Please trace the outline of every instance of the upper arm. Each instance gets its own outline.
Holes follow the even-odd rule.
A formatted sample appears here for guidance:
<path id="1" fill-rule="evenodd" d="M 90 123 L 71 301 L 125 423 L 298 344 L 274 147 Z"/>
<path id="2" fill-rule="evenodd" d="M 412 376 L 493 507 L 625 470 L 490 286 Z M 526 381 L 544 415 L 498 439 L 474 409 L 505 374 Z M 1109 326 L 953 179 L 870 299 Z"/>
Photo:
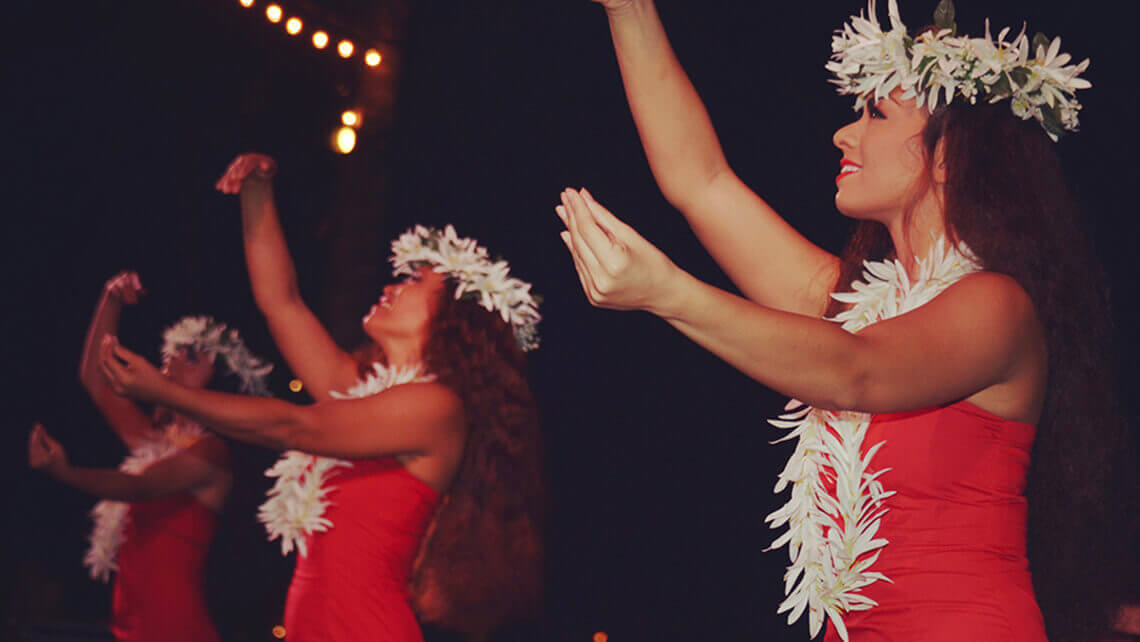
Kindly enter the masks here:
<path id="1" fill-rule="evenodd" d="M 294 374 L 302 380 L 306 389 L 315 400 L 322 400 L 330 398 L 329 392 L 347 389 L 357 380 L 356 360 L 334 342 L 324 327 L 299 297 L 291 301 L 276 303 L 270 309 L 264 310 L 269 327 L 276 344 Z"/>
<path id="2" fill-rule="evenodd" d="M 465 419 L 461 400 L 452 390 L 438 383 L 418 383 L 398 386 L 366 398 L 329 401 L 303 407 L 299 410 L 301 419 L 286 438 L 287 447 L 313 454 L 344 458 L 365 458 L 405 454 L 435 455 L 450 447 L 462 446 L 465 428 Z"/>
<path id="3" fill-rule="evenodd" d="M 153 432 L 153 423 L 132 400 L 117 394 L 107 385 L 87 387 L 89 394 L 93 402 L 113 430 L 129 449 L 133 449 L 149 440 Z"/>
<path id="4" fill-rule="evenodd" d="M 139 476 L 142 496 L 147 499 L 153 499 L 181 492 L 192 492 L 224 480 L 228 482 L 229 476 L 229 466 L 228 451 L 223 441 L 216 436 L 206 435 L 189 447 L 169 457 L 160 460 L 147 467 Z"/>
<path id="5" fill-rule="evenodd" d="M 747 298 L 766 307 L 812 316 L 820 316 L 826 307 L 828 295 L 838 277 L 839 261 L 836 257 L 806 239 L 725 166 L 688 199 L 674 203 L 683 213 L 701 242 L 715 260 Z"/>
<path id="6" fill-rule="evenodd" d="M 925 408 L 961 400 L 996 386 L 1018 383 L 1018 398 L 1012 400 L 1008 414 L 1032 414 L 1025 406 L 1032 404 L 1043 385 L 1046 360 L 1043 332 L 1030 297 L 1013 278 L 993 273 L 979 273 L 962 279 L 926 305 L 908 313 L 873 325 L 855 335 L 858 339 L 849 408 L 867 412 L 892 412 Z"/>

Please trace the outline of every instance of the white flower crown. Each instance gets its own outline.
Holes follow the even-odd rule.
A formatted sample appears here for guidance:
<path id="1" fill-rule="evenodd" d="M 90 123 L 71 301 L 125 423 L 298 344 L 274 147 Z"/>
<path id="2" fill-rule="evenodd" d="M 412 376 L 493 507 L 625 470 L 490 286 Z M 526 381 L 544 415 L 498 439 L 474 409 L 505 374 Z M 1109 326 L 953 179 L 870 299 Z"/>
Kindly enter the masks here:
<path id="1" fill-rule="evenodd" d="M 856 95 L 855 110 L 861 110 L 866 101 L 883 99 L 895 88 L 903 89 L 903 98 L 916 98 L 918 106 L 927 105 L 932 113 L 941 99 L 948 105 L 957 94 L 974 104 L 979 96 L 991 103 L 1010 98 L 1013 114 L 1024 120 L 1035 118 L 1055 142 L 1067 131 L 1078 131 L 1080 104 L 1074 97 L 1076 90 L 1090 88 L 1092 83 L 1078 77 L 1089 65 L 1088 59 L 1076 65 L 1069 65 L 1071 55 L 1059 52 L 1060 37 L 1050 40 L 1040 33 L 1032 39 L 1034 57 L 1030 59 L 1031 43 L 1024 30 L 1011 41 L 1005 40 L 1011 29 L 1003 28 L 996 40 L 991 37 L 987 18 L 985 38 L 957 37 L 952 1 L 942 0 L 935 11 L 935 31 L 927 31 L 912 39 L 901 19 L 896 0 L 889 0 L 890 31 L 884 32 L 877 19 L 875 0 L 869 0 L 867 15 L 855 16 L 833 35 L 831 60 L 825 67 L 837 76 L 833 81 L 842 95 Z"/>
<path id="2" fill-rule="evenodd" d="M 163 359 L 173 358 L 180 350 L 185 349 L 212 359 L 220 356 L 228 369 L 240 379 L 242 392 L 265 396 L 269 394 L 265 381 L 266 376 L 272 371 L 274 366 L 256 356 L 246 347 L 237 330 L 233 329 L 209 316 L 185 316 L 164 331 L 161 352 Z"/>
<path id="3" fill-rule="evenodd" d="M 539 302 L 530 292 L 531 284 L 509 276 L 509 264 L 503 260 L 492 261 L 484 247 L 478 245 L 474 239 L 459 237 L 450 223 L 442 230 L 418 225 L 404 233 L 391 243 L 393 276 L 411 275 L 422 266 L 431 265 L 435 271 L 453 278 L 459 283 L 455 293 L 455 299 L 468 298 L 489 311 L 498 311 L 504 321 L 511 326 L 518 344 L 525 352 L 538 347 L 537 323 L 542 319 L 537 309 Z"/>

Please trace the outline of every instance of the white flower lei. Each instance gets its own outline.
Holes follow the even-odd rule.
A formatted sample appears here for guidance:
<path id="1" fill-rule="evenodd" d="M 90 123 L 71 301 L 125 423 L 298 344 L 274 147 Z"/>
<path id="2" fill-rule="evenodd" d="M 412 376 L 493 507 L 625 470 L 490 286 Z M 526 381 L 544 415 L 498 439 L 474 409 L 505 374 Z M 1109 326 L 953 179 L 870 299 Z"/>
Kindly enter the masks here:
<path id="1" fill-rule="evenodd" d="M 391 243 L 393 276 L 409 275 L 423 265 L 432 265 L 435 271 L 456 279 L 459 283 L 455 293 L 456 300 L 468 296 L 489 311 L 498 310 L 504 322 L 510 324 L 520 346 L 525 352 L 538 347 L 537 323 L 542 319 L 537 310 L 538 300 L 530 293 L 531 284 L 510 276 L 507 261 L 491 261 L 485 248 L 478 245 L 474 239 L 458 237 L 453 225 L 448 225 L 442 230 L 417 225 Z"/>
<path id="2" fill-rule="evenodd" d="M 91 578 L 107 582 L 111 572 L 119 570 L 116 558 L 118 550 L 125 540 L 125 531 L 129 518 L 129 503 L 110 500 L 102 500 L 96 504 L 90 513 L 95 524 L 89 538 L 90 545 L 84 559 L 84 565 L 88 567 Z M 202 437 L 204 431 L 200 425 L 183 418 L 178 418 L 166 425 L 149 440 L 133 450 L 119 467 L 120 471 L 131 474 L 139 474 L 152 464 L 185 449 Z"/>
<path id="3" fill-rule="evenodd" d="M 186 349 L 213 359 L 220 356 L 229 370 L 240 378 L 242 392 L 265 396 L 269 394 L 265 384 L 265 379 L 275 366 L 255 356 L 245 345 L 237 330 L 233 329 L 209 316 L 185 316 L 164 331 L 161 353 L 164 359 L 173 358 L 179 350 Z"/>
<path id="4" fill-rule="evenodd" d="M 889 0 L 890 31 L 884 31 L 877 20 L 875 0 L 869 0 L 867 15 L 854 16 L 832 38 L 832 60 L 825 67 L 837 76 L 834 81 L 840 94 L 856 96 L 855 109 L 860 110 L 866 101 L 883 99 L 895 88 L 902 88 L 904 98 L 915 98 L 919 107 L 926 103 L 932 113 L 941 98 L 947 106 L 957 94 L 974 104 L 980 96 L 992 103 L 1009 98 L 1013 114 L 1024 120 L 1035 118 L 1055 142 L 1066 131 L 1078 131 L 1080 103 L 1073 97 L 1077 90 L 1091 87 L 1091 83 L 1078 77 L 1089 65 L 1089 59 L 1070 66 L 1071 55 L 1060 52 L 1060 37 L 1050 40 L 1039 34 L 1031 42 L 1024 30 L 1011 41 L 1005 40 L 1011 29 L 1003 29 L 996 40 L 991 37 L 988 19 L 984 38 L 957 36 L 952 2 L 944 0 L 935 12 L 936 32 L 926 32 L 912 39 L 901 19 L 896 0 Z"/>
<path id="5" fill-rule="evenodd" d="M 791 432 L 776 442 L 798 439 L 796 448 L 778 479 L 774 492 L 779 493 L 791 486 L 789 502 L 765 518 L 772 528 L 789 527 L 767 550 L 788 546 L 791 563 L 785 574 L 785 598 L 777 612 L 790 611 L 787 623 L 792 624 L 808 609 L 811 638 L 818 634 L 825 616 L 830 618 L 843 641 L 849 639 L 841 617 L 845 612 L 865 610 L 877 605 L 860 590 L 878 580 L 891 580 L 871 569 L 888 540 L 876 537 L 882 515 L 888 510 L 882 501 L 895 493 L 885 490 L 877 478 L 890 468 L 870 473 L 870 463 L 884 441 L 862 453 L 862 446 L 872 415 L 853 411 L 824 411 L 792 399 L 781 416 L 768 423 Z M 961 278 L 981 268 L 964 244 L 955 250 L 940 238 L 934 243 L 929 258 L 918 262 L 918 278 L 912 283 L 899 261 L 865 262 L 864 281 L 852 283 L 853 292 L 831 294 L 834 299 L 853 305 L 830 320 L 842 323 L 842 329 L 854 333 L 878 321 L 898 316 L 924 305 Z M 835 482 L 835 495 L 827 492 L 824 481 Z"/>
<path id="6" fill-rule="evenodd" d="M 323 516 L 330 503 L 326 496 L 336 489 L 326 483 L 334 469 L 353 467 L 350 461 L 327 457 L 316 456 L 296 451 L 287 451 L 264 475 L 278 478 L 267 494 L 268 498 L 259 508 L 258 519 L 266 526 L 269 542 L 280 537 L 282 554 L 287 555 L 296 547 L 302 557 L 307 556 L 306 538 L 309 534 L 328 531 L 334 524 Z M 391 368 L 376 362 L 372 372 L 344 393 L 334 392 L 330 395 L 337 399 L 362 398 L 377 394 L 395 386 L 415 382 L 432 381 L 434 377 L 423 374 L 421 367 Z"/>

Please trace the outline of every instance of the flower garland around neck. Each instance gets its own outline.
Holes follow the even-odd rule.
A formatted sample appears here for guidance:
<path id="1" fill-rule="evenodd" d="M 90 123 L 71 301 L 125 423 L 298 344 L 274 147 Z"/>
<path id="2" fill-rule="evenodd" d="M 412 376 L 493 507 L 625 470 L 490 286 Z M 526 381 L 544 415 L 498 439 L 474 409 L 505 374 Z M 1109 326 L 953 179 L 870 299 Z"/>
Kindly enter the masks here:
<path id="1" fill-rule="evenodd" d="M 269 542 L 280 538 L 282 554 L 287 556 L 295 547 L 302 557 L 307 556 L 307 537 L 315 533 L 328 531 L 334 524 L 324 515 L 331 502 L 327 497 L 337 488 L 328 483 L 337 468 L 352 468 L 352 463 L 346 460 L 312 455 L 296 451 L 287 451 L 264 475 L 277 479 L 267 494 L 268 498 L 259 508 L 258 519 L 266 526 Z M 422 366 L 402 367 L 387 367 L 380 363 L 374 363 L 372 372 L 343 393 L 333 392 L 331 396 L 338 399 L 362 398 L 374 395 L 396 386 L 409 383 L 430 381 L 435 378 L 422 372 Z"/>
<path id="2" fill-rule="evenodd" d="M 84 564 L 88 568 L 91 578 L 107 582 L 112 572 L 118 571 L 117 552 L 126 538 L 125 534 L 129 519 L 130 503 L 111 500 L 102 500 L 96 504 L 90 513 L 95 524 L 89 538 L 89 548 L 85 555 Z M 174 420 L 166 424 L 147 441 L 134 449 L 119 467 L 119 471 L 137 475 L 156 462 L 187 448 L 203 436 L 204 430 L 199 424 L 176 415 Z"/>
<path id="3" fill-rule="evenodd" d="M 915 98 L 918 108 L 926 104 L 932 113 L 941 101 L 948 106 L 957 95 L 974 105 L 979 97 L 989 104 L 1010 99 L 1012 114 L 1024 120 L 1035 119 L 1053 141 L 1079 128 L 1078 113 L 1082 106 L 1075 97 L 1076 90 L 1091 88 L 1091 82 L 1079 77 L 1089 66 L 1089 59 L 1071 65 L 1072 56 L 1060 52 L 1060 39 L 1037 34 L 1031 41 L 1024 29 L 1011 41 L 1005 39 L 1011 30 L 1005 27 L 994 40 L 987 20 L 984 38 L 958 36 L 953 3 L 949 0 L 941 0 L 934 14 L 935 28 L 912 37 L 901 19 L 896 0 L 888 0 L 889 30 L 884 30 L 877 20 L 875 0 L 869 0 L 867 13 L 854 16 L 833 36 L 831 61 L 825 67 L 836 76 L 833 81 L 841 95 L 856 95 L 855 109 L 860 110 L 866 102 L 884 99 L 896 88 L 902 90 L 903 99 Z"/>
<path id="4" fill-rule="evenodd" d="M 774 541 L 766 551 L 787 545 L 791 563 L 784 576 L 786 597 L 777 612 L 789 612 L 789 625 L 808 611 L 810 635 L 815 638 L 827 617 L 842 639 L 849 640 L 841 617 L 847 612 L 871 609 L 877 602 L 861 594 L 862 589 L 878 580 L 891 581 L 882 574 L 871 570 L 887 540 L 876 537 L 882 517 L 888 510 L 883 501 L 895 493 L 884 488 L 878 478 L 890 468 L 872 472 L 871 461 L 885 441 L 864 449 L 863 444 L 872 415 L 853 411 L 824 411 L 792 399 L 781 416 L 768 422 L 790 433 L 773 443 L 797 439 L 796 447 L 775 486 L 775 494 L 791 488 L 788 503 L 764 518 L 774 530 L 787 525 L 787 530 Z M 874 323 L 909 312 L 925 304 L 961 278 L 982 268 L 966 246 L 952 247 L 942 238 L 937 238 L 927 259 L 918 261 L 916 279 L 912 282 L 900 261 L 865 262 L 863 280 L 852 283 L 852 291 L 830 295 L 851 307 L 829 320 L 841 323 L 844 330 L 855 333 Z"/>

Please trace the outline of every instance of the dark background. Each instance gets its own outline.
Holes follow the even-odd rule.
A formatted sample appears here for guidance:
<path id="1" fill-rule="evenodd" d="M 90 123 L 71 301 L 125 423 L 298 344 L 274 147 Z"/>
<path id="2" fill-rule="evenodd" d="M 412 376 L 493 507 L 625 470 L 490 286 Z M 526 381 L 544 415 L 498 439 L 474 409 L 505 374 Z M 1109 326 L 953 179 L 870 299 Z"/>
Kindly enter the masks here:
<path id="1" fill-rule="evenodd" d="M 286 6 L 385 44 L 386 67 L 378 73 L 314 50 L 263 19 L 264 1 L 247 11 L 232 0 L 121 1 L 88 3 L 33 3 L 5 9 L 3 263 L 4 499 L 0 546 L 0 637 L 28 627 L 87 628 L 107 615 L 110 590 L 88 579 L 81 565 L 92 500 L 26 470 L 24 440 L 32 421 L 42 419 L 80 465 L 116 466 L 124 453 L 84 395 L 75 375 L 85 327 L 104 280 L 120 269 L 137 269 L 151 294 L 123 316 L 122 341 L 154 358 L 161 328 L 185 313 L 209 313 L 240 328 L 255 351 L 278 358 L 252 301 L 241 255 L 237 200 L 214 193 L 212 184 L 235 154 L 258 149 L 279 159 L 278 199 L 307 300 L 348 347 L 361 338 L 355 326 L 386 280 L 387 241 L 414 222 L 455 225 L 504 257 L 545 299 L 541 349 L 531 355 L 532 381 L 543 412 L 550 486 L 546 614 L 541 621 L 506 630 L 494 639 L 585 641 L 602 629 L 614 640 L 804 640 L 806 626 L 788 627 L 776 613 L 786 552 L 762 553 L 772 537 L 762 518 L 782 502 L 769 491 L 789 449 L 764 422 L 783 402 L 648 315 L 590 309 L 560 240 L 553 207 L 563 186 L 583 186 L 697 276 L 728 288 L 727 282 L 653 184 L 624 101 L 603 11 L 585 0 L 376 3 L 343 0 Z M 834 96 L 825 71 L 830 32 L 861 7 L 857 0 L 781 3 L 664 0 L 659 7 L 680 57 L 706 102 L 737 173 L 812 240 L 837 251 L 849 227 L 832 205 L 839 155 L 830 142 L 833 131 L 852 117 L 850 98 Z M 1113 286 L 1122 402 L 1135 419 L 1138 349 L 1131 331 L 1137 308 L 1132 257 L 1137 233 L 1136 82 L 1129 28 L 1111 3 L 958 1 L 959 24 L 969 33 L 981 33 L 983 20 L 1064 35 L 1063 50 L 1092 58 L 1081 131 L 1058 147 Z M 209 589 L 220 629 L 227 640 L 267 640 L 280 617 L 291 566 L 253 519 L 275 454 L 238 446 L 239 481 L 212 555 Z M 365 104 L 365 124 L 356 152 L 338 157 L 327 144 L 342 109 Z M 934 0 L 907 0 L 903 18 L 915 27 L 930 15 Z M 281 364 L 272 382 L 279 395 L 303 402 L 284 387 L 290 377 Z"/>

